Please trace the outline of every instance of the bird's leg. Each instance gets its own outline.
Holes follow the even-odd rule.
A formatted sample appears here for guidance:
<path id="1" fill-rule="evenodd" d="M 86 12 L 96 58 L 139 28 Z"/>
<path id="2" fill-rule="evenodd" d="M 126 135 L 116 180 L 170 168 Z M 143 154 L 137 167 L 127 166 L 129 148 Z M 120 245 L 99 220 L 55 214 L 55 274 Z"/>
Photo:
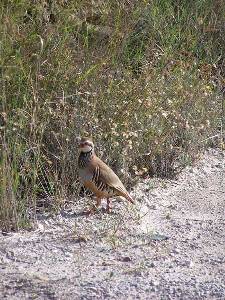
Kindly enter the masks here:
<path id="1" fill-rule="evenodd" d="M 107 208 L 106 209 L 107 213 L 110 213 L 110 211 L 112 208 L 110 205 L 110 200 L 111 199 L 107 198 Z"/>
<path id="2" fill-rule="evenodd" d="M 101 204 L 101 198 L 97 197 L 96 200 L 96 208 L 98 208 Z"/>

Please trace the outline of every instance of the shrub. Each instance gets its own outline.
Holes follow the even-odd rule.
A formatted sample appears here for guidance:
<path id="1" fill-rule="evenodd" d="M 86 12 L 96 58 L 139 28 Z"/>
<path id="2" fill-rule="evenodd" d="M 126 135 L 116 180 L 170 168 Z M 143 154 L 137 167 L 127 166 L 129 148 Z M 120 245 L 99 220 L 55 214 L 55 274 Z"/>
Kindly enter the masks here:
<path id="1" fill-rule="evenodd" d="M 174 176 L 180 169 L 193 160 L 200 151 L 215 142 L 210 137 L 218 133 L 223 117 L 222 112 L 223 100 L 220 90 L 224 82 L 224 7 L 222 0 L 182 1 L 101 1 L 90 2 L 80 1 L 3 1 L 1 5 L 1 73 L 2 77 L 1 114 L 1 197 L 0 226 L 6 230 L 29 226 L 29 220 L 34 217 L 40 198 L 53 197 L 55 206 L 59 207 L 67 196 L 79 193 L 76 162 L 77 158 L 76 136 L 87 134 L 94 137 L 98 154 L 113 166 L 126 183 L 132 183 L 131 178 L 146 174 L 153 176 Z"/>

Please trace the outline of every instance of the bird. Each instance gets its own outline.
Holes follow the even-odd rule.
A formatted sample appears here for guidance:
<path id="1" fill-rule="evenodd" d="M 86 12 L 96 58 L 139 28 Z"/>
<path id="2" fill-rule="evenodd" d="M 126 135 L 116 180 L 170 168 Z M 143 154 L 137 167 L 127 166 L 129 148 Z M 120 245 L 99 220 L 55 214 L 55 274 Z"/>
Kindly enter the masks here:
<path id="1" fill-rule="evenodd" d="M 94 149 L 94 144 L 91 138 L 87 137 L 79 138 L 79 148 L 78 169 L 79 177 L 82 184 L 96 196 L 96 204 L 90 212 L 96 210 L 101 204 L 101 200 L 106 197 L 107 201 L 107 212 L 110 212 L 110 198 L 116 196 L 121 196 L 125 198 L 133 204 L 135 203 L 130 195 L 119 178 L 110 167 L 97 156 Z"/>

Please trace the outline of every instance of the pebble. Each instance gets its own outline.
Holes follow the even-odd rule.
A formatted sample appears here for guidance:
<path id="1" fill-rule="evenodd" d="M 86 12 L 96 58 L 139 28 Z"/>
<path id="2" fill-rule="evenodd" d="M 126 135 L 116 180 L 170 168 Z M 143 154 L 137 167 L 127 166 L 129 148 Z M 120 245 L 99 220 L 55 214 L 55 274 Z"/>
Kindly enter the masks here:
<path id="1" fill-rule="evenodd" d="M 120 260 L 123 262 L 130 262 L 133 260 L 128 256 L 124 256 L 126 257 L 122 257 Z"/>
<path id="2" fill-rule="evenodd" d="M 154 268 L 156 266 L 154 262 L 149 262 L 151 263 L 147 263 L 146 265 L 151 268 Z"/>
<path id="3" fill-rule="evenodd" d="M 155 287 L 159 286 L 160 282 L 156 280 L 154 280 L 150 282 L 150 286 L 151 285 Z"/>
<path id="4" fill-rule="evenodd" d="M 176 248 L 172 250 L 172 253 L 177 254 L 178 254 L 180 253 L 180 249 Z"/>
<path id="5" fill-rule="evenodd" d="M 151 205 L 150 204 L 149 209 L 156 210 L 157 210 L 157 206 L 155 205 Z"/>

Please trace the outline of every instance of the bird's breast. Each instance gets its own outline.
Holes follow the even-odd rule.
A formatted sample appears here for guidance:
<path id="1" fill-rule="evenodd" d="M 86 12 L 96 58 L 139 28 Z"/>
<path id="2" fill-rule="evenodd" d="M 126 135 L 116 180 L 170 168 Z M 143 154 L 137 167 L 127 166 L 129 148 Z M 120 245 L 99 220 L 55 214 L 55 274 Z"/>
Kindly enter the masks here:
<path id="1" fill-rule="evenodd" d="M 93 176 L 91 172 L 86 168 L 81 168 L 78 170 L 79 176 L 80 178 L 83 183 L 86 181 L 90 181 L 92 180 L 92 176 Z"/>

